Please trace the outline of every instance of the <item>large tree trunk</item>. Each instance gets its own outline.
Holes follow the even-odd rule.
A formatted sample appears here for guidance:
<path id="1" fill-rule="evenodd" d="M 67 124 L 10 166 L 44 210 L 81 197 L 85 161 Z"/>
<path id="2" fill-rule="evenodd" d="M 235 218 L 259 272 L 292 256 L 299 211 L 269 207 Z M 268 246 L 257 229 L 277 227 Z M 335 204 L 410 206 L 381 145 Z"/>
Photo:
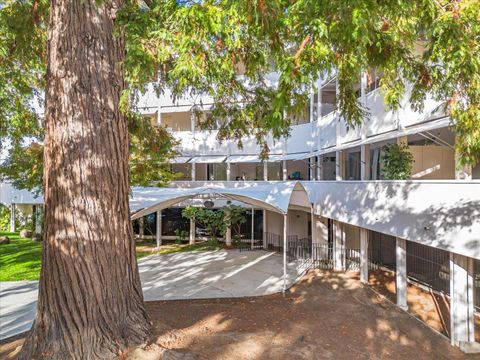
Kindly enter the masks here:
<path id="1" fill-rule="evenodd" d="M 20 355 L 24 359 L 36 358 L 63 359 L 72 358 L 85 359 L 114 357 L 126 348 L 146 341 L 149 336 L 149 324 L 144 306 L 131 225 L 129 218 L 128 137 L 127 121 L 119 110 L 119 98 L 124 86 L 121 62 L 124 58 L 124 40 L 121 34 L 114 36 L 115 13 L 123 4 L 123 0 L 84 0 L 80 1 L 52 0 L 50 13 L 46 96 L 44 173 L 45 221 L 43 259 L 36 319 Z"/>

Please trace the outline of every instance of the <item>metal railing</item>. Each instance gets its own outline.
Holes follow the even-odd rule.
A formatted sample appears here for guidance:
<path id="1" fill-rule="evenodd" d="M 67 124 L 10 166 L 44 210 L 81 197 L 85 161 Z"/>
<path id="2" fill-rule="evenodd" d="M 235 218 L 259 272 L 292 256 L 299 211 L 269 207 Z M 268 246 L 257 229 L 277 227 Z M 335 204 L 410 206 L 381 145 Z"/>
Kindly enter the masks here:
<path id="1" fill-rule="evenodd" d="M 448 294 L 450 293 L 450 284 L 449 253 L 443 250 L 411 242 L 407 242 L 407 275 L 411 280 L 438 291 Z"/>
<path id="2" fill-rule="evenodd" d="M 264 249 L 268 251 L 281 252 L 283 252 L 283 237 L 277 234 L 268 232 L 266 233 L 265 234 L 265 244 Z"/>
<path id="3" fill-rule="evenodd" d="M 345 258 L 345 270 L 348 271 L 359 271 L 360 269 L 360 249 L 344 249 L 345 255 L 344 260 Z"/>

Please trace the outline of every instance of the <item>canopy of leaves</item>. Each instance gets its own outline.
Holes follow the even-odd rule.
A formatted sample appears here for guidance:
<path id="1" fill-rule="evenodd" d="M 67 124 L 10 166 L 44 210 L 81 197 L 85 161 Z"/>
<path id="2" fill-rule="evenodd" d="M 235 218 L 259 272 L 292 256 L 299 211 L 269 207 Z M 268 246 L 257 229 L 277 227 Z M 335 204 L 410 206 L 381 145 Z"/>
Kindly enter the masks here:
<path id="1" fill-rule="evenodd" d="M 170 135 L 165 128 L 153 125 L 151 119 L 132 114 L 129 115 L 129 136 L 130 140 L 129 161 L 130 181 L 132 185 L 145 186 L 162 186 L 182 175 L 172 172 L 168 163 L 171 158 L 175 157 L 176 153 L 174 149 L 177 143 Z M 43 178 L 43 145 L 35 141 L 23 146 L 20 141 L 15 141 L 9 149 L 7 159 L 0 166 L 0 180 L 10 180 L 16 188 L 38 191 L 42 188 Z"/>
<path id="2" fill-rule="evenodd" d="M 165 0 L 129 0 L 118 16 L 118 28 L 125 32 L 127 57 L 124 66 L 129 89 L 123 96 L 123 111 L 131 108 L 139 91 L 144 91 L 149 83 L 154 82 L 159 93 L 169 86 L 175 96 L 207 94 L 215 100 L 215 106 L 205 126 L 220 122 L 219 139 L 234 137 L 240 142 L 245 135 L 254 135 L 264 147 L 264 156 L 269 150 L 264 139 L 269 132 L 276 138 L 288 135 L 289 117 L 304 108 L 312 85 L 320 74 L 336 74 L 339 87 L 337 106 L 343 117 L 353 126 L 364 120 L 369 112 L 358 101 L 355 90 L 361 72 L 374 67 L 385 74 L 381 84 L 387 103 L 394 108 L 398 106 L 407 87 L 412 88 L 410 100 L 414 108 L 420 109 L 427 94 L 445 103 L 458 139 L 456 146 L 461 159 L 466 163 L 474 163 L 480 151 L 480 2 L 476 0 L 406 0 L 388 1 L 366 0 L 268 0 L 213 0 L 191 1 Z M 0 137 L 17 136 L 34 128 L 36 117 L 32 114 L 31 101 L 43 87 L 43 81 L 48 4 L 46 0 L 0 1 Z M 265 75 L 273 71 L 279 75 L 273 85 Z"/>

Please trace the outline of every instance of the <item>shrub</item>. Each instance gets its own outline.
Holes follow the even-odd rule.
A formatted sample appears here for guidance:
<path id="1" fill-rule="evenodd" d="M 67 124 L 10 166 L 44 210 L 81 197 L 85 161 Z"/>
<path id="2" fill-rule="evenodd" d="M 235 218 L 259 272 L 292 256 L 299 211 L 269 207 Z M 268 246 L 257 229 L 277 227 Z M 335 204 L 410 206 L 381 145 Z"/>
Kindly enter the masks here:
<path id="1" fill-rule="evenodd" d="M 387 180 L 405 180 L 410 178 L 413 166 L 414 160 L 413 156 L 408 149 L 408 145 L 404 143 L 400 144 L 391 144 L 386 146 L 383 153 L 382 158 L 382 166 L 381 173 L 383 178 Z"/>

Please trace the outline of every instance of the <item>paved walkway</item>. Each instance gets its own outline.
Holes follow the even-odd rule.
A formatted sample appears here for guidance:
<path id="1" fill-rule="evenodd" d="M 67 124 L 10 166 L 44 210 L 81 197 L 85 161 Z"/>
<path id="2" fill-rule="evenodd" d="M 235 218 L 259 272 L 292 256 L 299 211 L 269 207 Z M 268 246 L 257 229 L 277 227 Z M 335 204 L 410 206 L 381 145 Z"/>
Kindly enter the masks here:
<path id="1" fill-rule="evenodd" d="M 227 250 L 176 253 L 165 255 L 153 255 L 139 260 L 139 267 L 145 301 L 181 299 L 225 298 L 266 295 L 282 291 L 283 283 L 283 276 L 282 255 L 261 251 L 248 251 L 240 252 L 236 250 L 228 251 Z M 29 329 L 34 318 L 38 289 L 38 282 L 0 282 L 0 340 L 23 332 Z M 290 264 L 287 273 L 287 288 L 292 285 L 301 277 L 301 270 Z"/>

